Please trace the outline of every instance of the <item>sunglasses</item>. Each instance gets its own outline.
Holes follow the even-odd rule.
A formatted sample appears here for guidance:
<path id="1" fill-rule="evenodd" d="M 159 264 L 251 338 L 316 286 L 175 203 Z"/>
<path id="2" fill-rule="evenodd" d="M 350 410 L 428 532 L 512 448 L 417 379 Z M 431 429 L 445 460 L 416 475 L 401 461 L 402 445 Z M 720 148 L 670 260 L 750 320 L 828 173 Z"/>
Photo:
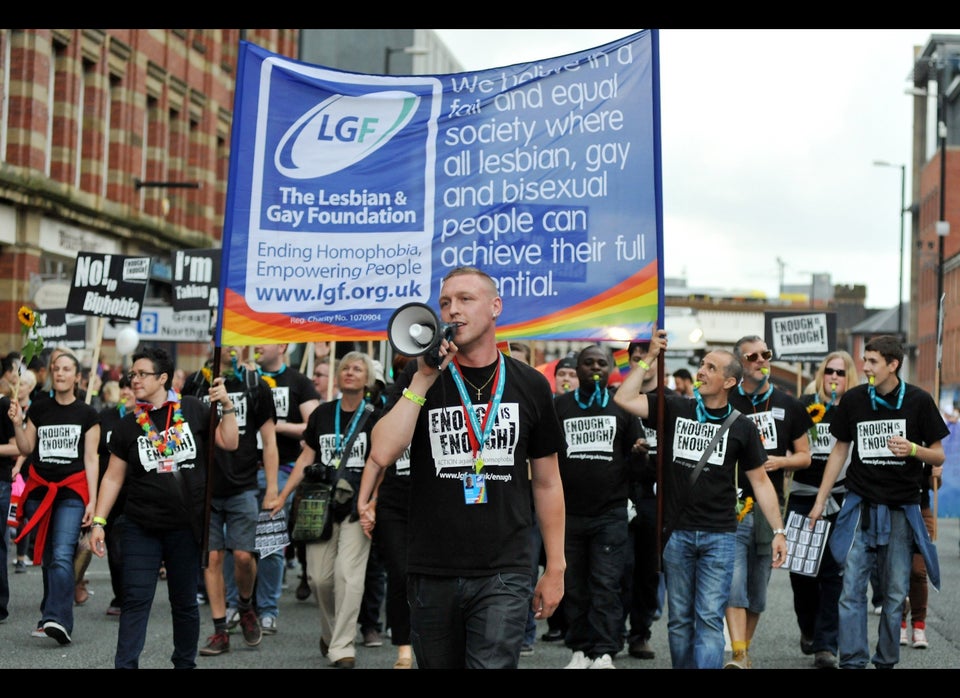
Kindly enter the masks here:
<path id="1" fill-rule="evenodd" d="M 824 368 L 824 375 L 829 375 L 834 374 L 840 377 L 846 377 L 846 369 Z"/>
<path id="2" fill-rule="evenodd" d="M 744 354 L 743 357 L 747 362 L 755 362 L 760 359 L 769 360 L 772 356 L 772 350 L 765 350 L 761 352 L 753 352 L 748 354 Z"/>

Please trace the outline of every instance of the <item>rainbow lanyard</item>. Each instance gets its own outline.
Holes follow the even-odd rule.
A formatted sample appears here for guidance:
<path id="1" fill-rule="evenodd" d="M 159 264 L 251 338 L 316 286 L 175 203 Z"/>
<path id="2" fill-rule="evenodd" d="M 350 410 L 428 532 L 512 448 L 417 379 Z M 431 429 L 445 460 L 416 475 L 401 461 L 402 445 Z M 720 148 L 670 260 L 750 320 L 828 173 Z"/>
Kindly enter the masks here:
<path id="1" fill-rule="evenodd" d="M 473 452 L 475 471 L 478 475 L 482 471 L 484 464 L 481 454 L 483 446 L 489 437 L 496 419 L 490 419 L 491 415 L 497 414 L 503 394 L 505 382 L 505 363 L 503 354 L 499 352 L 499 360 L 494 379 L 494 384 L 491 391 L 491 398 L 487 406 L 482 425 L 478 421 L 463 379 L 455 362 L 450 362 L 448 366 L 460 396 L 462 408 L 467 419 L 468 434 Z"/>

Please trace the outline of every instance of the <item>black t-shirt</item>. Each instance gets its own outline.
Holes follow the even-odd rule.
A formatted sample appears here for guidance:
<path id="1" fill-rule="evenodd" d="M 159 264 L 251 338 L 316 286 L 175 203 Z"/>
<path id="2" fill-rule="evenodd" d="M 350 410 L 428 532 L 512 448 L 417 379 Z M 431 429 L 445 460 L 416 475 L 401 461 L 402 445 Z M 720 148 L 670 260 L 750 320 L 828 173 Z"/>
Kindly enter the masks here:
<path id="1" fill-rule="evenodd" d="M 249 490 L 258 490 L 258 472 L 262 447 L 259 430 L 269 420 L 276 421 L 271 388 L 262 378 L 258 378 L 255 398 L 249 395 L 245 377 L 239 378 L 233 375 L 225 379 L 224 385 L 235 408 L 239 434 L 239 445 L 236 451 L 229 452 L 216 447 L 216 466 L 213 473 L 213 484 L 212 497 L 227 497 Z M 209 394 L 203 400 L 209 404 Z"/>
<path id="2" fill-rule="evenodd" d="M 8 444 L 15 435 L 14 427 L 8 416 L 8 412 L 11 404 L 10 399 L 5 396 L 0 396 L 0 443 L 4 444 Z M 12 477 L 12 470 L 16 463 L 16 457 L 12 456 L 4 456 L 0 455 L 0 478 L 5 482 L 10 482 Z"/>
<path id="3" fill-rule="evenodd" d="M 949 430 L 933 398 L 926 391 L 906 383 L 901 409 L 891 409 L 878 404 L 875 411 L 872 406 L 867 385 L 860 385 L 846 391 L 831 423 L 830 432 L 840 441 L 849 442 L 852 455 L 846 478 L 847 489 L 871 503 L 892 506 L 920 503 L 924 477 L 924 464 L 916 457 L 898 458 L 887 448 L 886 441 L 891 436 L 898 435 L 920 445 L 928 445 L 941 440 L 949 434 Z M 881 396 L 888 404 L 895 405 L 898 397 L 895 390 L 893 395 Z"/>
<path id="4" fill-rule="evenodd" d="M 311 379 L 291 367 L 285 365 L 279 372 L 265 372 L 264 375 L 269 375 L 277 385 L 272 390 L 275 407 L 275 415 L 278 423 L 283 422 L 298 424 L 304 422 L 300 408 L 302 403 L 312 400 L 322 400 Z M 296 462 L 301 450 L 300 439 L 285 436 L 278 433 L 276 437 L 280 464 L 290 464 Z"/>
<path id="5" fill-rule="evenodd" d="M 642 434 L 640 422 L 614 402 L 612 389 L 606 392 L 607 402 L 606 407 L 590 400 L 594 388 L 590 386 L 590 395 L 584 395 L 582 389 L 558 396 L 555 400 L 555 406 L 565 434 L 566 448 L 559 456 L 560 473 L 563 483 L 566 513 L 570 515 L 595 516 L 614 508 L 625 507 L 629 491 L 630 464 L 633 459 L 632 446 Z M 585 410 L 579 403 L 587 405 Z"/>
<path id="6" fill-rule="evenodd" d="M 378 499 L 376 509 L 378 521 L 407 521 L 409 514 L 410 490 L 410 451 L 409 446 L 392 466 L 387 468 L 378 491 Z"/>
<path id="7" fill-rule="evenodd" d="M 410 449 L 410 503 L 408 572 L 446 576 L 486 576 L 498 571 L 529 574 L 535 554 L 529 541 L 533 519 L 531 486 L 527 460 L 563 452 L 565 443 L 548 380 L 533 367 L 505 355 L 502 399 L 490 434 L 482 451 L 488 502 L 481 504 L 466 504 L 464 477 L 475 470 L 464 407 L 450 370 L 445 370 L 426 393 L 426 403 L 420 410 Z M 417 369 L 417 362 L 411 361 L 400 376 L 387 409 L 395 403 Z M 497 366 L 464 369 L 466 378 L 479 387 Z M 491 383 L 481 401 L 470 405 L 481 423 L 488 406 Z M 468 394 L 476 398 L 476 392 L 468 387 Z"/>
<path id="8" fill-rule="evenodd" d="M 194 397 L 184 395 L 181 399 L 181 410 L 185 421 L 180 426 L 181 442 L 173 451 L 176 472 L 160 472 L 161 455 L 145 434 L 131 409 L 114 430 L 109 445 L 110 452 L 116 455 L 127 463 L 125 486 L 127 490 L 127 499 L 124 512 L 127 517 L 146 529 L 165 530 L 192 529 L 197 540 L 201 540 L 205 502 L 206 468 L 210 420 L 210 407 Z M 169 403 L 148 413 L 160 437 L 166 439 L 168 418 L 172 418 L 173 405 Z"/>
<path id="9" fill-rule="evenodd" d="M 818 488 L 822 480 L 829 455 L 836 443 L 836 439 L 830 432 L 830 424 L 837 410 L 834 405 L 825 406 L 825 413 L 821 420 L 815 424 L 816 430 L 816 438 L 810 438 L 811 463 L 808 468 L 796 470 L 793 476 L 794 482 L 804 484 Z M 820 398 L 814 394 L 804 394 L 799 399 L 805 409 L 815 402 L 819 402 Z M 834 486 L 845 484 L 843 480 L 838 479 Z"/>
<path id="10" fill-rule="evenodd" d="M 96 410 L 79 399 L 75 399 L 68 405 L 62 405 L 55 399 L 48 398 L 39 400 L 31 406 L 28 418 L 36 427 L 37 437 L 31 460 L 37 474 L 46 481 L 60 481 L 85 469 L 84 454 L 87 431 L 99 423 L 99 416 Z M 35 490 L 32 495 L 43 496 L 43 492 Z"/>
<path id="11" fill-rule="evenodd" d="M 409 513 L 410 485 L 410 450 L 408 446 L 394 464 L 386 468 L 377 494 L 376 512 L 378 521 L 398 521 L 407 522 Z M 390 396 L 396 391 L 397 386 L 395 382 L 389 386 L 382 396 L 383 405 L 392 404 Z M 375 537 L 377 529 L 373 530 Z"/>
<path id="12" fill-rule="evenodd" d="M 736 507 L 738 497 L 736 488 L 737 468 L 743 473 L 763 465 L 767 458 L 756 427 L 748 417 L 741 414 L 722 437 L 690 490 L 689 478 L 716 432 L 725 420 L 726 413 L 707 411 L 713 418 L 702 423 L 697 420 L 695 399 L 678 396 L 665 396 L 665 430 L 663 447 L 664 521 L 679 530 L 718 532 L 735 532 L 737 528 Z M 650 400 L 649 422 L 656 423 L 658 406 L 656 400 Z M 739 479 L 741 483 L 748 479 L 744 476 Z M 682 512 L 676 516 L 682 505 Z"/>
<path id="13" fill-rule="evenodd" d="M 118 406 L 105 408 L 100 411 L 100 439 L 98 452 L 99 456 L 99 475 L 98 482 L 101 481 L 109 465 L 110 455 L 109 445 L 114 431 L 119 425 L 127 411 L 122 415 Z M 110 512 L 110 518 L 115 520 L 123 511 L 126 497 L 126 487 L 123 486 Z"/>
<path id="14" fill-rule="evenodd" d="M 352 485 L 354 493 L 348 508 L 344 506 L 338 508 L 337 519 L 342 520 L 346 514 L 356 514 L 356 500 L 364 467 L 370 450 L 370 434 L 380 413 L 376 408 L 368 416 L 361 429 L 357 431 L 358 420 L 355 424 L 353 417 L 362 418 L 362 411 L 359 416 L 356 411 L 346 411 L 341 408 L 341 400 L 337 399 L 330 402 L 323 403 L 314 410 L 307 422 L 303 437 L 304 443 L 310 446 L 316 453 L 316 462 L 335 468 L 338 459 L 342 463 L 338 479 L 344 479 Z M 352 432 L 356 434 L 349 453 L 342 452 Z M 360 406 L 360 411 L 369 403 L 364 402 Z M 339 426 L 337 421 L 339 411 Z"/>
<path id="15" fill-rule="evenodd" d="M 766 397 L 759 396 L 752 399 L 749 395 L 743 395 L 738 387 L 730 392 L 729 401 L 731 405 L 753 420 L 759 431 L 762 443 L 768 455 L 784 456 L 793 451 L 793 442 L 814 425 L 812 419 L 798 399 L 776 388 Z M 785 500 L 784 486 L 785 470 L 778 469 L 768 473 L 781 503 Z M 749 482 L 744 477 L 738 481 L 744 498 L 748 496 L 755 497 Z"/>

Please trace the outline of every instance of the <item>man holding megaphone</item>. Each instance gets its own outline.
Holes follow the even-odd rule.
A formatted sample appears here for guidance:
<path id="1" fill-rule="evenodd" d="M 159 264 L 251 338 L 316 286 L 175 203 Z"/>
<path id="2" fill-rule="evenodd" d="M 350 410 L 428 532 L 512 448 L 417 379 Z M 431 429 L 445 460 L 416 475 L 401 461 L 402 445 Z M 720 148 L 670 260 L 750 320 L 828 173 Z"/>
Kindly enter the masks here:
<path id="1" fill-rule="evenodd" d="M 495 323 L 503 308 L 494 279 L 475 267 L 459 267 L 444 277 L 439 296 L 440 318 L 425 306 L 414 304 L 397 309 L 387 333 L 398 352 L 419 357 L 397 377 L 383 416 L 372 432 L 372 448 L 359 490 L 358 509 L 368 529 L 375 524 L 375 503 L 370 497 L 386 466 L 395 462 L 410 445 L 410 528 L 407 570 L 412 643 L 419 668 L 517 668 L 529 607 L 539 619 L 550 617 L 563 596 L 565 507 L 557 457 L 565 442 L 547 379 L 533 367 L 498 352 Z M 545 570 L 533 591 L 529 587 L 534 553 L 529 543 L 535 509 L 547 558 Z"/>

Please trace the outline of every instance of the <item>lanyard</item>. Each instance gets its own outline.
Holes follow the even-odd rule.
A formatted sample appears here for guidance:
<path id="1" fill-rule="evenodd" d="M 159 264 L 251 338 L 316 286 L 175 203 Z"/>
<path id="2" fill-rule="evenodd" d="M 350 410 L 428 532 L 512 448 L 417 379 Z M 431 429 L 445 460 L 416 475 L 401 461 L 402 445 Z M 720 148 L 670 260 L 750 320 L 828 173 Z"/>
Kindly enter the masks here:
<path id="1" fill-rule="evenodd" d="M 767 391 L 758 396 L 759 388 L 757 392 L 748 394 L 744 391 L 741 383 L 738 387 L 738 391 L 742 396 L 749 397 L 754 407 L 754 411 L 756 412 L 756 406 L 762 402 L 769 399 L 773 391 L 773 385 L 770 385 Z"/>
<path id="2" fill-rule="evenodd" d="M 878 412 L 878 405 L 882 406 L 890 410 L 901 410 L 905 392 L 905 382 L 901 379 L 899 383 L 899 388 L 897 392 L 897 401 L 895 406 L 890 404 L 882 397 L 876 394 L 876 386 L 872 383 L 868 385 L 868 392 L 873 410 Z"/>
<path id="3" fill-rule="evenodd" d="M 609 393 L 606 388 L 600 389 L 599 376 L 594 376 L 595 386 L 594 390 L 586 404 L 581 401 L 579 395 L 580 387 L 574 392 L 576 404 L 583 410 L 587 410 L 595 401 L 599 407 L 606 408 L 609 400 Z"/>
<path id="4" fill-rule="evenodd" d="M 488 402 L 482 425 L 478 422 L 477 417 L 456 361 L 450 362 L 449 367 L 461 399 L 461 403 L 467 422 L 467 428 L 473 454 L 475 471 L 478 475 L 482 471 L 484 463 L 480 454 L 484 445 L 489 437 L 496 419 L 490 420 L 491 415 L 497 412 L 503 395 L 505 380 L 505 365 L 503 354 L 498 352 L 499 356 L 499 362 L 495 373 L 490 402 Z"/>
<path id="5" fill-rule="evenodd" d="M 343 456 L 342 449 L 344 443 L 349 440 L 356 428 L 367 401 L 366 398 L 362 400 L 348 426 L 348 430 L 346 435 L 341 434 L 341 407 L 340 409 L 341 398 L 337 398 L 335 425 L 336 438 L 334 456 L 339 465 L 339 460 Z"/>
<path id="6" fill-rule="evenodd" d="M 720 416 L 713 416 L 708 413 L 698 388 L 694 387 L 693 391 L 696 402 L 696 414 L 699 423 L 704 423 L 708 420 L 713 420 L 718 421 L 725 420 L 732 410 L 732 406 L 728 403 L 726 413 Z"/>

